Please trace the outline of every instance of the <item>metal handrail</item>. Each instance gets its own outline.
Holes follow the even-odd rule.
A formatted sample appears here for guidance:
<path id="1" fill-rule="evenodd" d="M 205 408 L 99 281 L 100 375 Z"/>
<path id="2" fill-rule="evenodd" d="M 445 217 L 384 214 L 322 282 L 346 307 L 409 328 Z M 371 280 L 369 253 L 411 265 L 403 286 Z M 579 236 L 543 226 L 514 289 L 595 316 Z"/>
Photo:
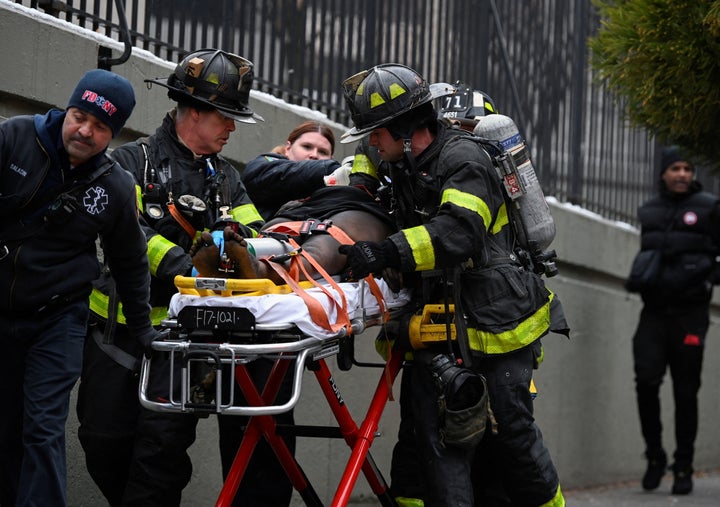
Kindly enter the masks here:
<path id="1" fill-rule="evenodd" d="M 124 7 L 124 0 L 115 0 L 115 5 L 119 19 L 120 33 L 120 38 L 123 43 L 124 41 L 124 51 L 120 57 L 115 59 L 111 58 L 109 49 L 107 52 L 109 54 L 103 54 L 103 51 L 99 52 L 98 61 L 98 68 L 110 70 L 113 65 L 119 65 L 125 63 L 130 57 L 132 49 L 132 45 Z"/>

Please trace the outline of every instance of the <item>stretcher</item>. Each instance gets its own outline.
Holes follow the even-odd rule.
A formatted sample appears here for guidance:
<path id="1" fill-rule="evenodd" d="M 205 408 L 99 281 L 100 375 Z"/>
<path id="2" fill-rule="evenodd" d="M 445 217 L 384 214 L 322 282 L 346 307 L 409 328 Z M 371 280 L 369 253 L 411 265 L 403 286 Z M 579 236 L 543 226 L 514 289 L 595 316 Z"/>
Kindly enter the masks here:
<path id="1" fill-rule="evenodd" d="M 142 363 L 139 394 L 142 406 L 154 411 L 186 413 L 244 415 L 250 418 L 234 461 L 217 500 L 216 507 L 230 506 L 256 445 L 263 437 L 274 450 L 293 486 L 308 506 L 319 506 L 323 504 L 283 439 L 278 435 L 274 415 L 292 410 L 300 398 L 303 373 L 306 368 L 313 373 L 338 425 L 333 435 L 344 439 L 352 451 L 332 502 L 332 506 L 346 506 L 361 471 L 382 506 L 397 506 L 385 481 L 369 452 L 394 381 L 402 366 L 403 352 L 393 352 L 385 364 L 366 413 L 360 425 L 356 424 L 326 362 L 329 357 L 337 355 L 340 369 L 349 369 L 352 338 L 371 326 L 381 325 L 393 312 L 408 304 L 409 296 L 405 291 L 395 294 L 379 279 L 374 289 L 368 282 L 336 283 L 320 289 L 302 281 L 304 297 L 299 297 L 296 290 L 264 280 L 177 277 L 175 281 L 179 291 L 171 300 L 167 319 L 163 323 L 165 339 L 153 341 L 152 348 L 169 359 L 169 390 L 159 396 L 150 394 L 154 359 L 145 357 Z M 263 390 L 259 392 L 245 367 L 259 357 L 273 360 L 273 367 Z M 347 318 L 346 325 L 328 326 L 309 315 L 308 295 L 322 306 L 331 325 Z M 275 402 L 285 375 L 292 376 L 292 391 L 288 400 Z M 213 378 L 212 386 L 198 394 L 198 378 Z M 246 401 L 238 405 L 234 389 L 239 389 Z"/>

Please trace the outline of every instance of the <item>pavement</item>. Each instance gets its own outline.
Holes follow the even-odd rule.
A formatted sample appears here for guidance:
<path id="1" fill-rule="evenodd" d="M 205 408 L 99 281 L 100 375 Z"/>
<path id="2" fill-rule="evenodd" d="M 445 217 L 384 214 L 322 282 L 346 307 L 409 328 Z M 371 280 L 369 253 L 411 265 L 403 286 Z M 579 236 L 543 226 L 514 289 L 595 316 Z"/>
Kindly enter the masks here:
<path id="1" fill-rule="evenodd" d="M 720 507 L 720 469 L 694 472 L 694 488 L 692 493 L 688 495 L 671 495 L 672 477 L 671 472 L 665 475 L 658 489 L 650 492 L 643 491 L 639 480 L 592 488 L 564 491 L 567 507 L 663 507 L 667 506 L 690 507 Z"/>
<path id="2" fill-rule="evenodd" d="M 694 488 L 690 495 L 671 495 L 672 479 L 672 473 L 668 472 L 664 477 L 658 489 L 648 492 L 643 490 L 639 480 L 610 484 L 599 487 L 563 491 L 567 507 L 720 507 L 720 469 L 697 471 L 693 474 Z M 365 499 L 365 501 L 352 502 L 347 506 L 358 507 L 373 507 L 381 505 L 376 499 Z M 298 502 L 291 505 L 306 505 L 298 498 Z"/>

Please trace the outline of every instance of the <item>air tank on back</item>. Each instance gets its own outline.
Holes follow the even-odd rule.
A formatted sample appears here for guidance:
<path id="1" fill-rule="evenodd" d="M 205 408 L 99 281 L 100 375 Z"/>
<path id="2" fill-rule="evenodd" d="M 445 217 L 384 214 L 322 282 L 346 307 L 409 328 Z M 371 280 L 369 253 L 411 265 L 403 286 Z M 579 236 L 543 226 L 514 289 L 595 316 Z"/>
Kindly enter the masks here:
<path id="1" fill-rule="evenodd" d="M 537 252 L 545 251 L 555 238 L 555 225 L 531 160 L 529 150 L 515 123 L 510 117 L 499 114 L 491 114 L 480 118 L 472 133 L 479 137 L 499 142 L 505 152 L 497 167 L 508 195 L 514 205 L 514 212 L 519 223 L 517 229 L 518 239 L 522 247 L 533 255 Z"/>

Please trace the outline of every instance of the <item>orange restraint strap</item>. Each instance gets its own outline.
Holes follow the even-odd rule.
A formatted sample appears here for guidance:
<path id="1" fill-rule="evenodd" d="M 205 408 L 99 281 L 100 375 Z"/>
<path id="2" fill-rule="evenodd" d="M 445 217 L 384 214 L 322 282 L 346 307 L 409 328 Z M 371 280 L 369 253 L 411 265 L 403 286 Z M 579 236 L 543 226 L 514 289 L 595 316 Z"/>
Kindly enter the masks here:
<path id="1" fill-rule="evenodd" d="M 347 304 L 344 293 L 339 286 L 320 264 L 311 256 L 302 250 L 300 245 L 292 238 L 315 233 L 327 233 L 342 244 L 353 244 L 354 242 L 343 230 L 329 222 L 313 220 L 278 223 L 262 231 L 286 234 L 290 236 L 288 240 L 297 253 L 290 258 L 290 266 L 288 270 L 267 258 L 261 260 L 271 266 L 280 277 L 305 301 L 314 322 L 329 331 L 337 332 L 340 328 L 345 327 L 349 335 L 352 331 L 347 310 Z M 338 317 L 336 324 L 330 324 L 326 313 L 320 302 L 305 292 L 298 282 L 300 271 L 316 287 L 323 291 L 335 305 Z M 389 313 L 382 293 L 374 278 L 370 275 L 365 279 L 371 292 L 378 302 L 385 322 L 389 319 Z M 326 287 L 310 277 L 300 257 L 305 258 L 331 287 L 336 290 L 340 298 L 340 303 Z"/>
<path id="2" fill-rule="evenodd" d="M 191 239 L 194 239 L 196 231 L 192 225 L 186 220 L 182 214 L 176 207 L 173 202 L 169 202 L 167 206 L 170 212 L 173 217 L 184 229 Z"/>

